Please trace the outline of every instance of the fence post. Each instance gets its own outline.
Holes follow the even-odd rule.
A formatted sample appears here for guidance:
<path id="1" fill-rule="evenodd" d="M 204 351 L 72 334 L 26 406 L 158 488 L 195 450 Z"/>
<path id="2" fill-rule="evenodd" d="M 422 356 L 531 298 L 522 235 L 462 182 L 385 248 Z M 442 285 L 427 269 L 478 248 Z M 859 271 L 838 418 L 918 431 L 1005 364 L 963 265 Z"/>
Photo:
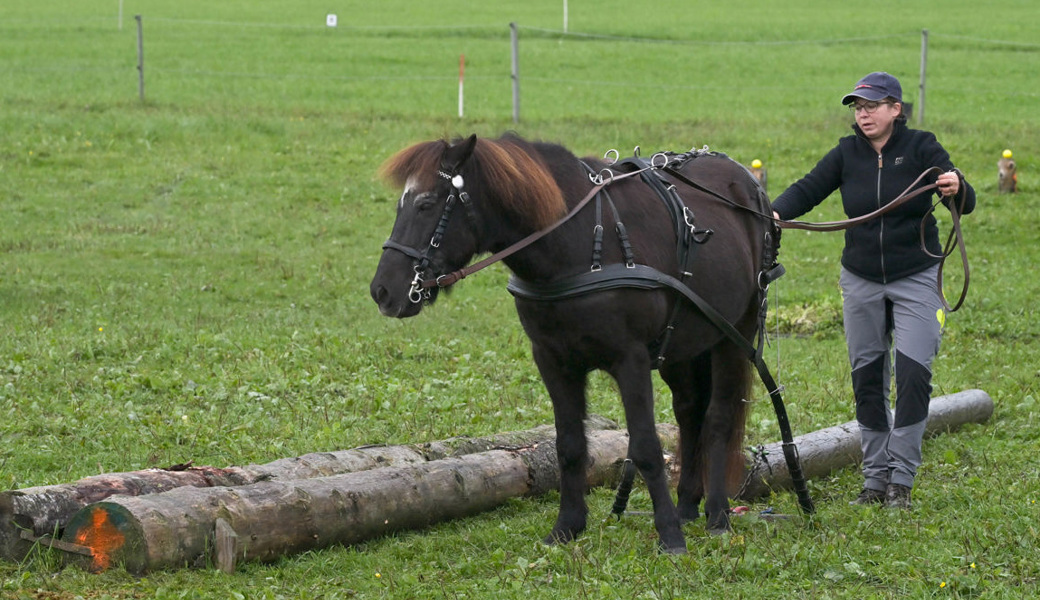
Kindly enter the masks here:
<path id="1" fill-rule="evenodd" d="M 924 122 L 925 108 L 926 75 L 928 37 L 928 30 L 923 28 L 922 33 L 919 84 L 919 92 L 918 105 L 916 109 L 918 126 L 923 126 Z"/>
<path id="2" fill-rule="evenodd" d="M 510 23 L 511 37 L 511 52 L 512 56 L 511 63 L 512 92 L 513 100 L 513 122 L 518 124 L 520 112 L 519 79 L 518 39 L 518 28 L 516 22 Z"/>
<path id="3" fill-rule="evenodd" d="M 135 19 L 137 23 L 138 58 L 138 63 L 137 68 L 139 72 L 139 96 L 141 101 L 145 102 L 144 71 L 143 29 L 141 15 L 135 15 Z"/>

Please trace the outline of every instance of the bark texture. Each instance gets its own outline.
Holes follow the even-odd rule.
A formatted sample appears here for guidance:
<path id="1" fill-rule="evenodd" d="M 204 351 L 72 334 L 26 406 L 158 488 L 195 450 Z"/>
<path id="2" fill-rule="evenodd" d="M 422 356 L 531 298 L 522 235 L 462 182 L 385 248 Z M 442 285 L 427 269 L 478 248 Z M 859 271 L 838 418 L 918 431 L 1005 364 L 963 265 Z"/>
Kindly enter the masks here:
<path id="1" fill-rule="evenodd" d="M 135 574 L 159 569 L 214 565 L 228 571 L 242 560 L 270 561 L 286 554 L 334 545 L 355 543 L 398 530 L 419 528 L 444 520 L 471 515 L 494 508 L 512 497 L 542 494 L 558 487 L 559 472 L 554 440 L 508 450 L 493 450 L 416 464 L 301 480 L 267 480 L 244 486 L 203 488 L 183 487 L 159 494 L 133 497 L 113 497 L 80 510 L 69 522 L 61 541 L 91 548 L 91 556 L 68 554 L 70 559 L 98 572 L 119 563 Z M 628 435 L 624 431 L 589 431 L 589 485 L 614 484 L 627 453 Z M 657 428 L 664 447 L 674 450 L 678 439 L 677 427 L 663 424 Z M 218 542 L 218 519 L 220 537 L 233 543 Z"/>
<path id="2" fill-rule="evenodd" d="M 21 561 L 33 547 L 31 539 L 45 536 L 59 537 L 71 517 L 86 506 L 114 496 L 140 496 L 166 492 L 179 487 L 205 488 L 248 485 L 267 480 L 291 480 L 321 477 L 385 467 L 421 464 L 431 460 L 460 456 L 495 449 L 522 448 L 555 439 L 555 428 L 548 424 L 528 430 L 510 432 L 484 437 L 459 437 L 417 445 L 375 446 L 332 452 L 322 452 L 280 459 L 265 464 L 223 468 L 185 466 L 167 469 L 152 469 L 87 477 L 71 483 L 0 492 L 0 558 L 15 562 Z M 619 425 L 608 419 L 594 415 L 585 421 L 588 430 L 616 430 Z M 24 530 L 30 539 L 21 535 Z"/>

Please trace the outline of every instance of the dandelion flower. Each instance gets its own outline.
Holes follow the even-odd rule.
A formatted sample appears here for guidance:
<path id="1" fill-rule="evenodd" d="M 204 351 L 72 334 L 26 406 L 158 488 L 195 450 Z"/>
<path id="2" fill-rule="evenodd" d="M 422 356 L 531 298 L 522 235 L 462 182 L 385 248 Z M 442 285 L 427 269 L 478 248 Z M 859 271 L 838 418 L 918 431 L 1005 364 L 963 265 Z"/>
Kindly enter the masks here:
<path id="1" fill-rule="evenodd" d="M 944 581 L 940 583 L 939 587 L 941 588 L 945 588 L 946 586 L 946 582 Z"/>

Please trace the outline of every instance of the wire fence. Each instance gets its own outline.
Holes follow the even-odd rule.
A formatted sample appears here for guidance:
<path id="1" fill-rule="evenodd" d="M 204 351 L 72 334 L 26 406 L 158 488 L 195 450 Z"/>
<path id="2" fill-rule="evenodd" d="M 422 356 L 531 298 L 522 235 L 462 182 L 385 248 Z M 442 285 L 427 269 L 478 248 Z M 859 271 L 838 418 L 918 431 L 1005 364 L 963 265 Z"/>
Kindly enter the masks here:
<path id="1" fill-rule="evenodd" d="M 150 77 L 174 77 L 183 80 L 200 79 L 328 82 L 363 85 L 384 82 L 454 82 L 457 77 L 453 66 L 434 71 L 426 63 L 410 70 L 408 63 L 387 70 L 356 64 L 346 64 L 345 55 L 363 50 L 363 46 L 379 48 L 388 40 L 403 39 L 416 43 L 431 39 L 482 40 L 490 45 L 481 49 L 497 56 L 479 56 L 481 68 L 467 70 L 467 81 L 517 81 L 521 74 L 510 67 L 509 27 L 488 25 L 418 26 L 330 26 L 324 23 L 292 23 L 144 17 L 143 49 L 148 61 L 135 64 Z M 922 31 L 909 31 L 873 36 L 796 39 L 695 39 L 631 36 L 516 26 L 522 39 L 511 60 L 522 65 L 523 82 L 533 84 L 526 94 L 537 94 L 544 88 L 565 86 L 572 87 L 669 92 L 697 91 L 721 93 L 734 90 L 769 92 L 790 86 L 775 77 L 756 77 L 734 82 L 732 77 L 703 77 L 695 81 L 671 75 L 659 75 L 647 67 L 636 72 L 613 72 L 606 78 L 593 68 L 568 67 L 560 54 L 538 46 L 549 42 L 557 44 L 607 43 L 621 53 L 640 47 L 703 51 L 707 49 L 728 52 L 748 50 L 774 53 L 824 47 L 841 54 L 843 48 L 870 46 L 894 46 L 905 56 L 915 56 Z M 123 73 L 134 66 L 132 50 L 123 44 L 124 54 L 108 61 L 61 57 L 6 62 L 0 71 L 47 74 L 72 72 Z M 965 45 L 989 52 L 1040 52 L 1040 43 L 958 35 L 932 31 L 927 34 L 932 44 L 962 50 Z M 280 32 L 290 36 L 320 36 L 334 43 L 329 55 L 339 52 L 338 58 L 322 60 L 301 53 L 264 47 L 264 32 Z M 263 48 L 252 60 L 236 60 L 227 65 L 218 60 L 197 61 L 198 55 L 177 46 L 187 41 L 193 50 L 212 43 L 215 54 L 228 51 L 229 40 L 240 49 Z M 11 21 L 1 27 L 30 25 L 41 28 L 65 27 L 66 21 Z M 1037 97 L 1036 87 L 1002 90 L 1007 95 Z M 109 19 L 94 18 L 75 20 L 76 25 L 102 27 Z M 200 34 L 200 29 L 214 30 L 212 34 Z M 515 116 L 519 97 L 513 98 Z M 914 62 L 904 58 L 904 66 Z"/>

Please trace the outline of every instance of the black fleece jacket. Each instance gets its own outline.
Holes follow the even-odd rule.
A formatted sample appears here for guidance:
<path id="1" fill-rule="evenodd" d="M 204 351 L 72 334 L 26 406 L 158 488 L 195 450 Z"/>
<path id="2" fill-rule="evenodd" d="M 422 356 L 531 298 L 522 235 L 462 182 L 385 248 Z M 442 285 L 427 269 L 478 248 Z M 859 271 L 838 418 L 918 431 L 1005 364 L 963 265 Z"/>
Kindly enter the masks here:
<path id="1" fill-rule="evenodd" d="M 845 214 L 851 218 L 877 210 L 897 197 L 926 169 L 937 165 L 944 171 L 955 170 L 949 155 L 931 132 L 908 129 L 904 117 L 895 120 L 893 134 L 878 155 L 856 124 L 852 126 L 856 134 L 839 139 L 838 145 L 825 155 L 807 175 L 792 185 L 773 201 L 772 208 L 784 219 L 794 219 L 806 213 L 826 199 L 835 190 L 840 189 Z M 936 219 L 929 212 L 932 202 L 931 195 L 920 195 L 894 211 L 846 230 L 841 264 L 855 275 L 884 284 L 926 269 L 940 260 L 922 251 L 919 230 L 924 218 L 926 244 L 929 252 L 938 256 L 941 250 Z M 961 186 L 965 195 L 963 214 L 973 212 L 976 200 L 975 190 L 961 177 Z M 933 183 L 937 177 L 933 176 L 922 184 Z"/>

